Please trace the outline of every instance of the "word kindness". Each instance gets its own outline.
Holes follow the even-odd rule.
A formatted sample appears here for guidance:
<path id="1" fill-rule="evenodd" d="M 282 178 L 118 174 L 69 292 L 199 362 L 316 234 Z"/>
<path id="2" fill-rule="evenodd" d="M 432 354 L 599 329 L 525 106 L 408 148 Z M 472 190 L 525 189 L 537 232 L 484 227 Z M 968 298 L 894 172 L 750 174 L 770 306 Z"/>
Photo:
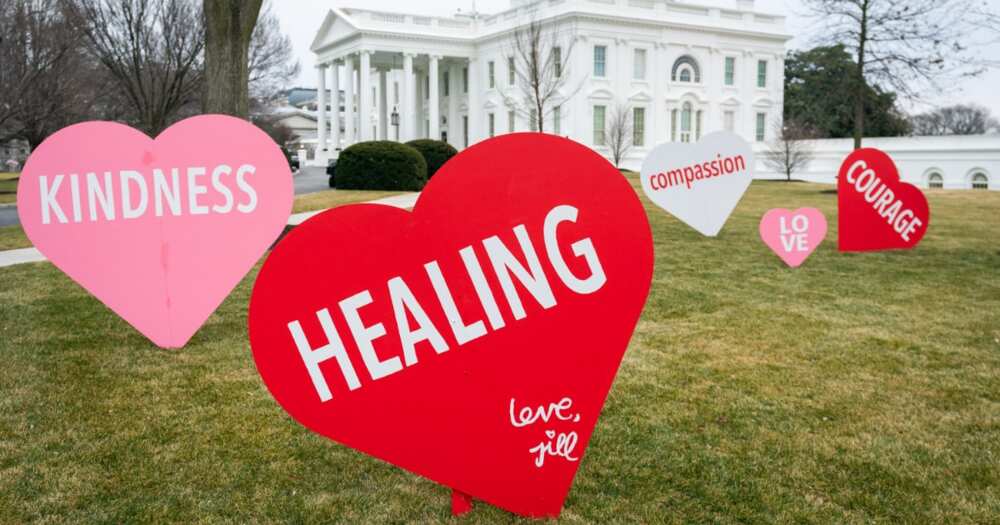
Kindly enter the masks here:
<path id="1" fill-rule="evenodd" d="M 923 221 L 916 216 L 915 212 L 906 205 L 880 177 L 870 168 L 865 160 L 857 160 L 848 170 L 846 174 L 846 181 L 850 188 L 861 194 L 864 194 L 864 198 L 872 207 L 893 229 L 904 241 L 911 241 L 911 235 L 923 225 Z"/>
<path id="2" fill-rule="evenodd" d="M 718 153 L 715 160 L 699 163 L 684 167 L 653 174 L 648 177 L 653 190 L 663 190 L 683 184 L 690 190 L 693 183 L 715 177 L 737 173 L 746 171 L 746 159 L 741 155 L 724 158 Z"/>
<path id="3" fill-rule="evenodd" d="M 369 289 L 338 301 L 339 311 L 350 330 L 354 344 L 372 380 L 385 378 L 417 363 L 416 344 L 427 341 L 438 355 L 450 351 L 449 345 L 404 280 L 397 275 L 386 282 L 402 353 L 382 360 L 376 353 L 375 342 L 388 333 L 382 322 L 368 324 L 362 319 L 360 309 L 374 302 Z M 512 229 L 527 264 L 526 268 L 497 235 L 484 239 L 481 244 L 493 273 L 501 287 L 506 303 L 515 320 L 522 320 L 527 314 L 513 282 L 518 281 L 543 309 L 555 308 L 557 301 L 526 227 L 522 223 Z M 504 328 L 505 320 L 472 245 L 459 249 L 458 253 L 487 319 L 468 322 L 459 311 L 449 285 L 436 260 L 425 263 L 424 269 L 453 335 L 459 346 Z M 589 236 L 569 244 L 573 254 L 587 262 L 589 276 L 580 277 L 572 273 L 561 253 L 557 237 L 558 226 L 564 222 L 577 222 L 578 208 L 560 204 L 546 214 L 542 226 L 545 254 L 551 267 L 564 285 L 572 292 L 582 295 L 595 293 L 605 285 L 607 279 L 596 250 Z M 327 380 L 320 368 L 321 363 L 334 358 L 349 389 L 357 390 L 362 384 L 335 326 L 329 308 L 323 308 L 315 313 L 329 344 L 316 348 L 311 347 L 298 320 L 289 321 L 288 328 L 319 397 L 323 402 L 333 399 Z"/>
<path id="4" fill-rule="evenodd" d="M 167 170 L 156 168 L 151 171 L 152 178 L 136 170 L 105 171 L 101 173 L 42 175 L 37 178 L 41 203 L 40 211 L 42 224 L 59 223 L 74 223 L 136 219 L 150 213 L 158 217 L 168 215 L 179 216 L 183 214 L 195 215 L 226 214 L 236 211 L 246 214 L 255 211 L 258 201 L 257 191 L 246 180 L 257 171 L 254 165 L 246 164 L 237 167 L 221 164 L 212 168 L 202 167 L 171 168 Z M 64 210 L 67 195 L 70 201 Z"/>

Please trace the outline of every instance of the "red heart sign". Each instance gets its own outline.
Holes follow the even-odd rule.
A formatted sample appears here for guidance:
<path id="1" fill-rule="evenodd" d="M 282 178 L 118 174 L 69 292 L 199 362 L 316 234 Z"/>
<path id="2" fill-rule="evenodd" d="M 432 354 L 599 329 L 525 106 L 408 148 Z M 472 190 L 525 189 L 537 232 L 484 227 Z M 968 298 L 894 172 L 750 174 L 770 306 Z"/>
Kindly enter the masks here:
<path id="1" fill-rule="evenodd" d="M 928 228 L 930 217 L 929 207 L 923 192 L 915 186 L 901 181 L 895 164 L 889 155 L 877 149 L 867 148 L 857 150 L 848 156 L 842 165 L 838 177 L 838 230 L 840 251 L 868 251 L 913 248 L 922 239 Z"/>
<path id="2" fill-rule="evenodd" d="M 604 159 L 583 146 L 562 138 L 539 134 L 512 134 L 479 143 L 450 160 L 428 184 L 412 213 L 378 205 L 350 205 L 320 214 L 293 230 L 267 258 L 254 287 L 249 312 L 250 341 L 258 370 L 277 402 L 304 426 L 336 441 L 513 512 L 530 516 L 558 516 L 650 288 L 653 264 L 652 237 L 644 209 L 628 181 Z"/>

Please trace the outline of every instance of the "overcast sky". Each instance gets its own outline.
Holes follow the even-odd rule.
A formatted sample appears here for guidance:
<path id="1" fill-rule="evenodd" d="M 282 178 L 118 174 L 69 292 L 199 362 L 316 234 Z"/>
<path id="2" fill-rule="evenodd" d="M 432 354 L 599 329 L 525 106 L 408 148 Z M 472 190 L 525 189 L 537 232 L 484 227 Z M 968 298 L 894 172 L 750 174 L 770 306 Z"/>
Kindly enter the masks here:
<path id="1" fill-rule="evenodd" d="M 272 7 L 279 17 L 285 32 L 290 35 L 303 70 L 296 84 L 315 88 L 316 74 L 314 66 L 314 57 L 309 50 L 309 46 L 328 9 L 333 6 L 364 7 L 370 9 L 438 15 L 450 15 L 459 9 L 469 11 L 474 0 L 424 0 L 418 3 L 413 0 L 277 0 Z M 982 76 L 959 83 L 946 93 L 932 95 L 927 97 L 932 105 L 946 105 L 958 103 L 976 103 L 990 108 L 996 116 L 1000 117 L 1000 69 L 994 67 Z M 811 47 L 819 28 L 817 24 L 805 17 L 799 0 L 757 0 L 757 7 L 767 11 L 786 14 L 788 18 L 786 28 L 795 38 L 787 44 L 789 48 Z M 476 8 L 483 13 L 492 13 L 506 9 L 509 5 L 509 0 L 476 0 Z M 984 54 L 1000 57 L 1000 41 L 984 50 Z M 904 109 L 922 109 L 927 106 L 921 104 L 915 107 L 904 105 Z M 714 4 L 720 0 L 708 0 Z"/>

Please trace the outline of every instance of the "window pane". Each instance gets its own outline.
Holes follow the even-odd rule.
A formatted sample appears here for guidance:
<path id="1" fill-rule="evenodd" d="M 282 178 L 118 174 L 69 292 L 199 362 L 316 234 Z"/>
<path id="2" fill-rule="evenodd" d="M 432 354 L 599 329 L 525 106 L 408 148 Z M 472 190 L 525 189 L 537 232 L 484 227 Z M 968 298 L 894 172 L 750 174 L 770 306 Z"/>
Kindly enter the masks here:
<path id="1" fill-rule="evenodd" d="M 561 56 L 561 47 L 553 47 L 554 76 L 557 78 L 561 77 L 562 73 Z"/>
<path id="2" fill-rule="evenodd" d="M 464 147 L 468 147 L 469 141 L 469 120 L 466 114 L 463 118 L 463 141 Z"/>
<path id="3" fill-rule="evenodd" d="M 495 65 L 493 61 L 489 61 L 488 64 L 488 85 L 491 89 L 495 87 Z"/>
<path id="4" fill-rule="evenodd" d="M 508 57 L 508 85 L 514 86 L 515 82 L 516 73 L 515 68 L 515 59 L 512 57 Z"/>
<path id="5" fill-rule="evenodd" d="M 443 74 L 443 96 L 449 96 L 450 85 L 449 78 L 449 74 L 446 70 Z"/>
<path id="6" fill-rule="evenodd" d="M 758 87 L 763 88 L 767 87 L 767 61 L 763 60 L 758 61 L 758 78 L 757 83 Z"/>
<path id="7" fill-rule="evenodd" d="M 972 183 L 972 188 L 984 190 L 988 189 L 989 184 L 988 179 L 986 175 L 982 173 L 978 173 L 973 176 Z"/>
<path id="8" fill-rule="evenodd" d="M 646 49 L 636 49 L 634 53 L 634 79 L 645 79 L 646 75 Z"/>
<path id="9" fill-rule="evenodd" d="M 633 145 L 641 147 L 644 146 L 644 131 L 645 127 L 644 116 L 644 108 L 634 108 L 633 113 Z"/>
<path id="10" fill-rule="evenodd" d="M 599 77 L 605 77 L 606 61 L 606 46 L 594 46 L 594 76 Z"/>
<path id="11" fill-rule="evenodd" d="M 593 137 L 595 145 L 601 146 L 605 145 L 605 106 L 594 106 L 593 111 Z"/>
<path id="12" fill-rule="evenodd" d="M 725 85 L 734 85 L 735 81 L 735 57 L 725 57 Z"/>
<path id="13" fill-rule="evenodd" d="M 556 106 L 553 111 L 553 132 L 558 135 L 561 134 L 561 106 Z"/>
<path id="14" fill-rule="evenodd" d="M 514 132 L 515 130 L 515 114 L 513 111 L 509 111 L 511 112 L 508 112 L 508 131 L 510 132 Z"/>
<path id="15" fill-rule="evenodd" d="M 464 93 L 468 93 L 469 82 L 468 73 L 468 68 L 463 68 L 462 72 L 463 92 Z"/>
<path id="16" fill-rule="evenodd" d="M 690 69 L 686 68 L 682 69 L 679 75 L 679 80 L 682 82 L 690 82 L 691 80 L 691 73 Z"/>
<path id="17" fill-rule="evenodd" d="M 494 138 L 495 134 L 495 114 L 491 112 L 488 116 L 489 128 L 489 136 Z"/>
<path id="18" fill-rule="evenodd" d="M 762 113 L 757 113 L 756 118 L 756 141 L 761 142 L 765 140 L 765 134 L 766 114 Z"/>

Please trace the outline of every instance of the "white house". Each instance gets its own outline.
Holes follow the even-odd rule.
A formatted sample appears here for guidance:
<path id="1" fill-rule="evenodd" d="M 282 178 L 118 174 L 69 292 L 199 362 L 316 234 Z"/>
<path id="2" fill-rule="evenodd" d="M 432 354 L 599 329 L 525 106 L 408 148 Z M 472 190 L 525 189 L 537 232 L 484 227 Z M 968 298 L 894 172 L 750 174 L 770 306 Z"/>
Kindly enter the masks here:
<path id="1" fill-rule="evenodd" d="M 607 155 L 604 130 L 612 109 L 621 106 L 633 113 L 635 143 L 624 165 L 637 166 L 654 144 L 670 140 L 693 141 L 714 130 L 731 129 L 750 141 L 765 140 L 782 109 L 784 44 L 791 37 L 784 32 L 784 17 L 759 11 L 752 0 L 692 1 L 660 0 L 512 0 L 510 9 L 493 15 L 472 14 L 440 17 L 335 7 L 326 16 L 312 44 L 320 74 L 318 93 L 355 101 L 344 105 L 344 131 L 328 123 L 337 119 L 326 108 L 339 107 L 343 101 L 318 101 L 318 120 L 328 125 L 318 127 L 317 163 L 322 163 L 339 148 L 364 140 L 385 139 L 443 138 L 459 149 L 493 135 L 533 129 L 532 123 L 504 101 L 519 97 L 511 62 L 514 29 L 533 20 L 558 37 L 554 50 L 566 78 L 544 123 L 545 131 L 567 136 Z"/>

